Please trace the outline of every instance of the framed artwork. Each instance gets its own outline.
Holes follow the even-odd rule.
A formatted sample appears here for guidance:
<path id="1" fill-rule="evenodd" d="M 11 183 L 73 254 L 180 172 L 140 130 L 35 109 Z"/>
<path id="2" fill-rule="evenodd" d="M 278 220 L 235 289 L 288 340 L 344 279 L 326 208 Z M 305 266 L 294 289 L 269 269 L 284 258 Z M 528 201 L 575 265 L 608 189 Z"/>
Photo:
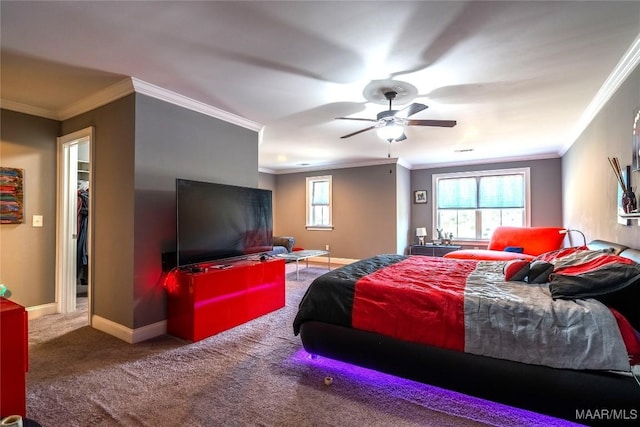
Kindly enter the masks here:
<path id="1" fill-rule="evenodd" d="M 19 224 L 23 222 L 24 213 L 23 200 L 23 170 L 14 168 L 0 167 L 0 224 Z"/>
<path id="2" fill-rule="evenodd" d="M 427 191 L 425 190 L 418 190 L 414 192 L 414 203 L 427 203 Z"/>
<path id="3" fill-rule="evenodd" d="M 634 171 L 640 171 L 640 106 L 635 109 L 634 113 L 633 124 L 632 147 L 632 160 L 631 169 Z"/>

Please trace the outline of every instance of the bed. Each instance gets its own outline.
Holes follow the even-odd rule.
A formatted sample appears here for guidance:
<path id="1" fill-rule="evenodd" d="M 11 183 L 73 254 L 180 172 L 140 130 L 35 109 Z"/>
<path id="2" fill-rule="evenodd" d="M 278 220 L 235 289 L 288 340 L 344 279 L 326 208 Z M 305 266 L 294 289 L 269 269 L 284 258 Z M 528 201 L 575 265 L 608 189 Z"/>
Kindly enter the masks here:
<path id="1" fill-rule="evenodd" d="M 587 424 L 610 423 L 613 419 L 627 421 L 640 419 L 640 299 L 640 251 L 597 239 L 585 247 L 561 249 L 543 254 L 533 260 L 491 261 L 454 259 L 387 254 L 359 261 L 324 274 L 312 282 L 301 302 L 293 326 L 307 352 L 537 412 Z"/>

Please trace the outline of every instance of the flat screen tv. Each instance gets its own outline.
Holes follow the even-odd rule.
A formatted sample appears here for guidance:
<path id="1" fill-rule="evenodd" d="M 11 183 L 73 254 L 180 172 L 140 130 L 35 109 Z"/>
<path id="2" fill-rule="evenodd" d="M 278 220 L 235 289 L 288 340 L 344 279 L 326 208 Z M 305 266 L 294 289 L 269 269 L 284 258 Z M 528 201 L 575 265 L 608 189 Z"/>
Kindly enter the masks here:
<path id="1" fill-rule="evenodd" d="M 242 257 L 273 250 L 272 203 L 272 192 L 269 190 L 204 182 L 181 179 L 176 179 L 177 215 L 177 263 L 179 267 L 210 261 Z"/>

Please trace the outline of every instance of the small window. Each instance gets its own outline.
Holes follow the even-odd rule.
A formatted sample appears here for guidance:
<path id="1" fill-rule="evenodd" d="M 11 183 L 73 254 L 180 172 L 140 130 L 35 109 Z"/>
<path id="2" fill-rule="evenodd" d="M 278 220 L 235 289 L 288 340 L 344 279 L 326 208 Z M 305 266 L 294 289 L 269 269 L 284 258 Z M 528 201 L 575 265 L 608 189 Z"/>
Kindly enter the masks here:
<path id="1" fill-rule="evenodd" d="M 332 229 L 332 176 L 319 176 L 317 177 L 306 177 L 307 184 L 306 188 L 307 194 L 307 206 L 306 213 L 307 217 L 306 226 L 309 229 Z"/>
<path id="2" fill-rule="evenodd" d="M 511 169 L 433 175 L 434 211 L 434 235 L 438 235 L 436 229 L 440 229 L 447 235 L 453 234 L 455 240 L 488 240 L 497 226 L 529 226 L 529 168 Z"/>

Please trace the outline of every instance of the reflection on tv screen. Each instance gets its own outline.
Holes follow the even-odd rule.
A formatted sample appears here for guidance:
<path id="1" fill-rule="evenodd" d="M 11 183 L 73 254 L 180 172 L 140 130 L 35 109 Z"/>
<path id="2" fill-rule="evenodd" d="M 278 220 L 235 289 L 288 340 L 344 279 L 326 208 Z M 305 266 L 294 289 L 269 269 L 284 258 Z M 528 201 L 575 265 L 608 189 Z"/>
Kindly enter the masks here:
<path id="1" fill-rule="evenodd" d="M 270 251 L 273 247 L 272 218 L 272 192 L 268 190 L 180 179 L 176 179 L 177 214 L 177 247 L 178 267 L 208 261 L 238 257 Z"/>

